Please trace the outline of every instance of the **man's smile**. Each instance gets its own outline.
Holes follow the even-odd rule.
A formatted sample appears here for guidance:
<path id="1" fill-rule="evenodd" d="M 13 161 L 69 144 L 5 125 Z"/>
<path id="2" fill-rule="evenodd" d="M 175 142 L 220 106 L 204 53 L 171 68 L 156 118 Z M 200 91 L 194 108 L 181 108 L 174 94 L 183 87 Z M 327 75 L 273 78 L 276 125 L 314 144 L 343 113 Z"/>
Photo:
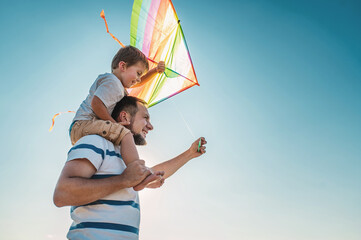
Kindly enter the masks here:
<path id="1" fill-rule="evenodd" d="M 142 132 L 143 134 L 145 138 L 148 132 L 147 130 L 142 130 Z"/>

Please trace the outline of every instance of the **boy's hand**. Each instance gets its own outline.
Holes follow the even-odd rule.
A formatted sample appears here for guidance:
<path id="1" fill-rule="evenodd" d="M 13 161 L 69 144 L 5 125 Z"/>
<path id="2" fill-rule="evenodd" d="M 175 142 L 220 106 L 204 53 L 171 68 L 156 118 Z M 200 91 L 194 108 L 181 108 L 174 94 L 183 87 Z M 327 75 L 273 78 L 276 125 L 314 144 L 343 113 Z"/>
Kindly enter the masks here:
<path id="1" fill-rule="evenodd" d="M 163 177 L 164 173 L 164 171 L 157 171 L 159 172 L 155 172 L 155 174 L 158 174 L 158 179 L 157 179 L 154 181 L 148 184 L 147 184 L 146 188 L 158 188 L 162 186 L 164 184 L 165 180 Z"/>
<path id="2" fill-rule="evenodd" d="M 159 73 L 163 73 L 165 70 L 165 62 L 164 61 L 160 61 L 157 66 L 156 69 L 157 72 Z"/>
<path id="3" fill-rule="evenodd" d="M 164 175 L 164 171 L 157 171 L 149 175 L 143 181 L 137 185 L 132 188 L 136 191 L 139 191 L 145 188 L 145 187 L 156 188 L 162 186 L 164 182 L 164 180 L 162 176 Z M 151 168 L 150 171 L 152 171 Z"/>

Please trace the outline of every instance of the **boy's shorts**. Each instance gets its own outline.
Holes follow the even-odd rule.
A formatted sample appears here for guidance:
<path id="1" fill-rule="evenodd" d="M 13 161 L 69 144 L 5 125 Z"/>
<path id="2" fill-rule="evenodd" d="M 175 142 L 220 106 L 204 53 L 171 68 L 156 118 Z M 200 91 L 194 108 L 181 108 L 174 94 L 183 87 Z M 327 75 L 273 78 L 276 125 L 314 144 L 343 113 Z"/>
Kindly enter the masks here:
<path id="1" fill-rule="evenodd" d="M 116 145 L 120 145 L 121 141 L 126 134 L 130 133 L 130 131 L 122 125 L 118 123 L 114 123 L 110 121 L 107 121 L 96 119 L 92 120 L 78 120 L 74 122 L 71 126 L 70 133 L 71 143 L 74 145 L 81 137 L 94 134 L 99 135 L 110 141 Z"/>

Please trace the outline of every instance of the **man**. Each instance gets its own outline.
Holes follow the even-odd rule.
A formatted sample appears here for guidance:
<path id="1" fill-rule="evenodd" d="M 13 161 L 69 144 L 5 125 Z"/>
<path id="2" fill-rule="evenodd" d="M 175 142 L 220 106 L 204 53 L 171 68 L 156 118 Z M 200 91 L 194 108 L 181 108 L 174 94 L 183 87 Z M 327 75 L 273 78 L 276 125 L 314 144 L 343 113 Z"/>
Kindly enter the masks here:
<path id="1" fill-rule="evenodd" d="M 146 167 L 143 160 L 136 160 L 126 167 L 120 156 L 120 147 L 115 145 L 98 135 L 90 135 L 82 138 L 71 148 L 68 154 L 68 159 L 59 178 L 54 194 L 54 202 L 57 207 L 72 206 L 71 215 L 73 222 L 67 235 L 68 239 L 138 239 L 140 218 L 138 193 L 133 189 L 141 189 L 145 187 L 160 187 L 166 179 L 174 173 L 188 161 L 205 153 L 205 139 L 201 137 L 201 146 L 198 152 L 198 140 L 193 143 L 189 149 L 175 158 L 157 165 L 150 169 Z M 127 127 L 133 134 L 135 143 L 139 145 L 146 144 L 146 135 L 153 127 L 150 122 L 150 117 L 144 102 L 137 98 L 126 96 L 115 107 L 112 116 L 117 122 L 131 122 Z"/>

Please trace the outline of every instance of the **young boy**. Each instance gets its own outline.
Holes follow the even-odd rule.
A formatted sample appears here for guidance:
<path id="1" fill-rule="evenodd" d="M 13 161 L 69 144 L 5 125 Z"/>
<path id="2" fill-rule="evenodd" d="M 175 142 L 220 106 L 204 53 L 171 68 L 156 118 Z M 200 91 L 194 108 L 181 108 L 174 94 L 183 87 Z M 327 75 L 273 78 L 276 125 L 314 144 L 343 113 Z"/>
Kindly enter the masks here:
<path id="1" fill-rule="evenodd" d="M 95 134 L 99 135 L 112 142 L 116 145 L 120 145 L 122 158 L 126 165 L 140 157 L 137 152 L 132 134 L 127 134 L 131 132 L 122 125 L 130 125 L 130 121 L 117 123 L 111 116 L 113 110 L 117 102 L 121 100 L 127 93 L 125 88 L 129 88 L 137 84 L 141 85 L 149 80 L 155 74 L 164 72 L 165 68 L 164 62 L 160 62 L 157 67 L 149 70 L 148 60 L 142 52 L 136 48 L 131 46 L 126 46 L 125 48 L 121 48 L 112 60 L 112 73 L 100 74 L 91 87 L 87 97 L 82 103 L 77 111 L 69 130 L 72 144 L 74 145 L 80 138 L 86 135 Z M 148 72 L 142 77 L 147 70 Z"/>

